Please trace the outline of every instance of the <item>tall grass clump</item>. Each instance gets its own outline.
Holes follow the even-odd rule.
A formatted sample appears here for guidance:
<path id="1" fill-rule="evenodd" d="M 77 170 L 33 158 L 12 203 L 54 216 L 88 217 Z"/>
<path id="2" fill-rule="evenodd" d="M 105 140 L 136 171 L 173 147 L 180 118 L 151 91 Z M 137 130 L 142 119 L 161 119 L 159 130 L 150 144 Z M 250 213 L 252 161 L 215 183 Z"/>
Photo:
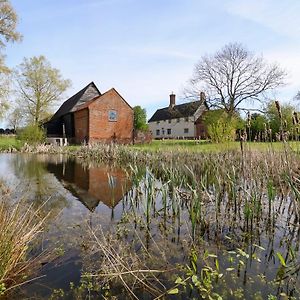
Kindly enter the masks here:
<path id="1" fill-rule="evenodd" d="M 15 288 L 29 281 L 31 276 L 38 269 L 40 257 L 29 258 L 28 254 L 30 246 L 42 230 L 45 219 L 38 216 L 38 211 L 36 211 L 30 206 L 24 209 L 25 203 L 20 202 L 20 203 L 12 205 L 8 203 L 8 196 L 6 193 L 0 194 L 0 296 L 5 294 Z"/>

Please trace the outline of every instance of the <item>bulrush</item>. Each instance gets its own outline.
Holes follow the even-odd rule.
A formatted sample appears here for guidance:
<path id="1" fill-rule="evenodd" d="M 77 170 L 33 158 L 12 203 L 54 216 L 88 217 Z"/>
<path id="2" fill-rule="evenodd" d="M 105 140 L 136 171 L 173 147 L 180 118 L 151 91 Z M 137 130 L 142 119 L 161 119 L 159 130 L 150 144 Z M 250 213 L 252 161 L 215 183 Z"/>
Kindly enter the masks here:
<path id="1" fill-rule="evenodd" d="M 275 105 L 278 112 L 279 118 L 282 119 L 282 116 L 281 109 L 279 101 L 275 101 Z"/>
<path id="2" fill-rule="evenodd" d="M 247 127 L 249 127 L 250 129 L 251 123 L 251 115 L 250 111 L 248 111 L 247 116 Z"/>
<path id="3" fill-rule="evenodd" d="M 297 112 L 294 111 L 293 114 L 293 119 L 295 119 L 295 125 L 298 124 L 299 124 L 299 120 L 298 117 Z"/>

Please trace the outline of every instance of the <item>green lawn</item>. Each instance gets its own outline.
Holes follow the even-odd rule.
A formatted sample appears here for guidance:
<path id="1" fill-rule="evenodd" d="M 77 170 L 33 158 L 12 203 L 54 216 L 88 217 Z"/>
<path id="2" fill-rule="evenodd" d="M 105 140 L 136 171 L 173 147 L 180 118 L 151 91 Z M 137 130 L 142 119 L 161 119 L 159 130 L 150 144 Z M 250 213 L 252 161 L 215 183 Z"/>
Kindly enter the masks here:
<path id="1" fill-rule="evenodd" d="M 12 148 L 19 149 L 21 148 L 22 144 L 22 142 L 18 140 L 13 136 L 0 135 L 0 151 L 4 151 Z"/>
<path id="2" fill-rule="evenodd" d="M 127 146 L 133 149 L 140 150 L 152 151 L 154 152 L 159 150 L 163 151 L 198 152 L 215 152 L 233 150 L 240 150 L 240 142 L 229 142 L 217 144 L 206 141 L 182 140 L 154 140 L 148 144 L 133 145 Z M 300 142 L 296 142 L 291 142 L 285 143 L 280 142 L 266 143 L 260 143 L 248 142 L 244 143 L 245 150 L 246 149 L 261 151 L 271 150 L 280 151 L 284 150 L 285 148 L 289 148 L 295 151 L 300 152 Z M 18 140 L 13 136 L 0 135 L 0 151 L 4 151 L 9 149 L 14 148 L 18 150 L 22 147 L 22 142 Z M 68 150 L 72 152 L 78 150 L 80 146 L 76 145 L 68 145 Z"/>
<path id="3" fill-rule="evenodd" d="M 131 147 L 135 149 L 155 151 L 161 150 L 166 151 L 174 151 L 211 152 L 215 152 L 231 150 L 240 150 L 241 146 L 239 142 L 230 142 L 222 143 L 218 144 L 205 141 L 183 140 L 155 140 L 148 144 L 132 145 Z M 248 142 L 244 143 L 244 148 L 247 149 L 261 151 L 271 150 L 280 151 L 284 150 L 286 146 L 286 148 L 290 148 L 295 151 L 300 152 L 300 142 L 291 142 L 285 143 L 279 142 L 268 143 Z"/>

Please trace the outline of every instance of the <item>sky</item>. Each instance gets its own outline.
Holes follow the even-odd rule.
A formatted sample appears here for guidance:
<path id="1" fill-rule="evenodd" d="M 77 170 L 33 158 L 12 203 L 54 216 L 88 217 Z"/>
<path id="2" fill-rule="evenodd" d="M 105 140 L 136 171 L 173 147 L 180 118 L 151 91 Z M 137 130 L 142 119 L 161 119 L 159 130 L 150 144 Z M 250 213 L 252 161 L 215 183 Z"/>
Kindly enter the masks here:
<path id="1" fill-rule="evenodd" d="M 266 60 L 280 64 L 288 73 L 287 85 L 274 93 L 274 97 L 285 102 L 291 101 L 300 88 L 300 0 L 208 0 L 34 0 L 10 0 L 19 17 L 18 31 L 23 35 L 23 42 L 9 45 L 6 50 L 7 65 L 12 68 L 21 63 L 23 58 L 41 55 L 45 55 L 53 67 L 58 68 L 64 77 L 72 80 L 72 85 L 65 94 L 65 100 L 87 85 L 91 80 L 95 82 L 101 92 L 104 92 L 112 87 L 116 88 L 131 106 L 140 105 L 146 109 L 148 118 L 159 108 L 167 106 L 169 102 L 169 93 L 174 92 L 177 96 L 177 102 L 184 102 L 183 90 L 193 73 L 194 66 L 204 54 L 212 54 L 230 42 L 239 42 L 258 55 L 263 55 Z M 2 126 L 6 125 L 2 120 Z"/>

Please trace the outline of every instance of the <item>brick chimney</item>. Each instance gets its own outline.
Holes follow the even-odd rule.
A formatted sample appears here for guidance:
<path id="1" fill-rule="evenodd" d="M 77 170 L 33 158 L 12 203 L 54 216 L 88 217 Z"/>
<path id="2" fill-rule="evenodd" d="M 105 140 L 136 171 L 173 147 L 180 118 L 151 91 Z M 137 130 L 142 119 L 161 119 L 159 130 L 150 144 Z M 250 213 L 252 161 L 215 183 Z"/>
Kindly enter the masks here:
<path id="1" fill-rule="evenodd" d="M 204 103 L 206 99 L 205 93 L 203 91 L 201 92 L 200 93 L 200 99 L 201 103 Z"/>
<path id="2" fill-rule="evenodd" d="M 172 92 L 170 95 L 170 101 L 169 108 L 173 108 L 176 104 L 175 103 L 175 99 L 176 95 Z"/>

